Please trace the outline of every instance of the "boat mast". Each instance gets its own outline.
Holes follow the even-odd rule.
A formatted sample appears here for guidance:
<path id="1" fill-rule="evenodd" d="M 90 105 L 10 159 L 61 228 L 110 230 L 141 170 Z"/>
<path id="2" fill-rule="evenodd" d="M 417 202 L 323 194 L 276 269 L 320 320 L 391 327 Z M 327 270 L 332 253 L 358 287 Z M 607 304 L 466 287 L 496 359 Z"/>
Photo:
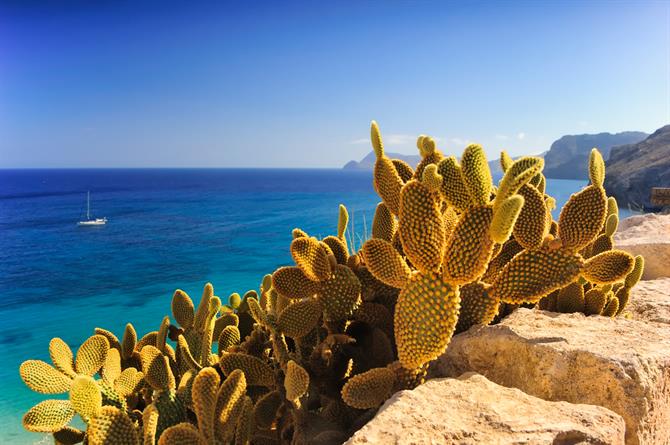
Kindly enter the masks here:
<path id="1" fill-rule="evenodd" d="M 90 220 L 90 191 L 87 191 L 87 220 Z"/>

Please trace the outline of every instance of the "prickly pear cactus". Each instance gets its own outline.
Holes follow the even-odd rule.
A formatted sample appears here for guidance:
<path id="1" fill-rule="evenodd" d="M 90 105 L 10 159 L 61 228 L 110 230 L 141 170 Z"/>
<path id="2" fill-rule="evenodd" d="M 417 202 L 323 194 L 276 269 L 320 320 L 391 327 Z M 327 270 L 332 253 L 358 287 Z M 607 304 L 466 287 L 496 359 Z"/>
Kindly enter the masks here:
<path id="1" fill-rule="evenodd" d="M 547 194 L 542 158 L 500 156 L 503 178 L 495 185 L 482 146 L 468 145 L 459 159 L 442 154 L 432 137 L 422 135 L 416 140 L 421 160 L 416 167 L 387 157 L 378 124 L 371 123 L 371 138 L 376 159 L 372 183 L 381 200 L 375 211 L 371 235 L 357 250 L 346 207 L 339 206 L 334 233 L 319 240 L 298 228 L 292 230 L 288 249 L 294 262 L 264 276 L 258 290 L 234 293 L 222 302 L 208 283 L 197 306 L 183 290 L 176 290 L 171 301 L 171 317 L 164 316 L 155 330 L 139 338 L 132 324 L 127 324 L 120 341 L 112 332 L 98 327 L 74 355 L 66 343 L 55 337 L 48 346 L 52 364 L 32 359 L 21 364 L 20 374 L 27 386 L 38 393 L 66 395 L 38 403 L 25 414 L 22 424 L 30 431 L 52 433 L 56 443 L 159 445 L 182 444 L 290 444 L 344 442 L 396 391 L 414 388 L 425 380 L 430 362 L 445 351 L 454 333 L 498 321 L 520 305 L 553 311 L 613 317 L 625 313 L 631 290 L 642 276 L 645 260 L 615 249 L 613 239 L 619 222 L 615 198 L 607 197 L 603 187 L 605 167 L 598 150 L 593 150 L 588 164 L 590 184 L 569 199 L 555 222 L 551 213 L 557 202 Z M 81 431 L 68 424 L 78 415 L 87 427 Z"/>

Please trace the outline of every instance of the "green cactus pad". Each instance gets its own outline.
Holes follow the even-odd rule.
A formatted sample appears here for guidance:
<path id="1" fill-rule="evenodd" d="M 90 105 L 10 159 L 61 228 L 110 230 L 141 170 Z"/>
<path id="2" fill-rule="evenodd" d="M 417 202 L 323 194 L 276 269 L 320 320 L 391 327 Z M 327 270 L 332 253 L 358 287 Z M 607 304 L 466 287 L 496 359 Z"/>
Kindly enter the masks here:
<path id="1" fill-rule="evenodd" d="M 417 368 L 425 363 L 438 357 L 447 347 L 457 322 L 460 304 L 458 288 L 447 282 L 437 273 L 416 273 L 401 291 L 395 309 L 394 324 L 395 338 L 398 351 L 398 356 L 404 367 L 410 369 Z"/>
<path id="2" fill-rule="evenodd" d="M 412 180 L 403 187 L 401 195 L 399 231 L 404 253 L 417 269 L 424 272 L 436 271 L 441 263 L 445 245 L 445 232 L 440 209 L 429 188 L 417 180 Z"/>
<path id="3" fill-rule="evenodd" d="M 391 243 L 383 239 L 373 238 L 365 242 L 363 246 L 362 252 L 369 270 L 375 278 L 390 286 L 400 288 L 404 286 L 409 279 L 411 274 L 411 270 L 404 259 L 400 255 Z"/>
<path id="4" fill-rule="evenodd" d="M 496 277 L 489 292 L 491 296 L 510 304 L 535 303 L 543 297 L 575 280 L 579 275 L 584 260 L 578 255 L 562 249 L 554 250 L 543 248 L 538 250 L 525 250 L 515 256 L 500 272 Z"/>
<path id="5" fill-rule="evenodd" d="M 359 374 L 349 379 L 342 389 L 342 398 L 349 406 L 359 409 L 365 409 L 374 408 L 380 405 L 391 396 L 395 380 L 395 373 L 387 368 L 374 368 L 364 373 Z"/>

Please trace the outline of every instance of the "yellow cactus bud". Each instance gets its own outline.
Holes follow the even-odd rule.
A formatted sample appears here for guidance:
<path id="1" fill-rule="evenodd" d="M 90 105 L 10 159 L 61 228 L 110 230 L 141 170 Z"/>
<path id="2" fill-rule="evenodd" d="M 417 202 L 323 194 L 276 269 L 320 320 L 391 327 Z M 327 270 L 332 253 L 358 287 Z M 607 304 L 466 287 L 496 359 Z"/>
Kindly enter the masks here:
<path id="1" fill-rule="evenodd" d="M 172 299 L 171 309 L 173 316 L 177 322 L 182 328 L 186 329 L 190 328 L 193 324 L 195 313 L 195 309 L 192 299 L 183 291 L 178 289 L 175 292 Z"/>
<path id="2" fill-rule="evenodd" d="M 538 249 L 549 232 L 551 217 L 549 210 L 546 205 L 542 194 L 535 188 L 528 185 L 525 185 L 519 189 L 519 193 L 524 199 L 523 207 L 514 227 L 514 237 L 517 242 L 526 249 Z"/>
<path id="3" fill-rule="evenodd" d="M 327 245 L 319 242 L 316 238 L 308 237 L 302 237 L 293 240 L 291 244 L 291 253 L 296 264 L 309 279 L 315 281 L 321 281 L 327 279 L 332 274 L 332 269 L 329 257 L 332 253 Z"/>
<path id="4" fill-rule="evenodd" d="M 544 165 L 544 159 L 536 157 L 523 157 L 518 159 L 506 170 L 504 175 L 499 184 L 496 197 L 493 203 L 494 208 L 497 208 L 504 200 L 513 195 L 525 184 L 531 180 L 535 176 L 540 173 Z"/>
<path id="5" fill-rule="evenodd" d="M 132 324 L 128 323 L 125 328 L 123 336 L 121 343 L 121 356 L 124 360 L 128 360 L 133 354 L 135 350 L 137 343 L 137 334 Z"/>
<path id="6" fill-rule="evenodd" d="M 613 236 L 616 231 L 618 227 L 619 221 L 618 215 L 614 214 L 612 214 L 607 217 L 605 225 L 605 234 L 608 236 Z"/>
<path id="7" fill-rule="evenodd" d="M 608 197 L 607 200 L 607 216 L 612 215 L 614 214 L 618 216 L 618 205 L 616 199 L 613 197 Z"/>
<path id="8" fill-rule="evenodd" d="M 391 159 L 392 163 L 395 168 L 397 173 L 401 179 L 402 183 L 406 183 L 414 177 L 414 171 L 411 166 L 404 161 L 399 159 Z"/>
<path id="9" fill-rule="evenodd" d="M 373 184 L 375 189 L 387 206 L 394 214 L 398 214 L 399 208 L 400 192 L 404 182 L 398 173 L 393 162 L 384 155 L 383 144 L 377 123 L 373 121 L 371 127 L 371 134 L 372 144 L 377 158 L 375 164 L 373 173 L 374 177 Z"/>
<path id="10" fill-rule="evenodd" d="M 397 229 L 397 223 L 393 215 L 382 201 L 377 205 L 373 221 L 372 230 L 372 237 L 389 241 L 391 241 Z"/>
<path id="11" fill-rule="evenodd" d="M 445 230 L 440 209 L 438 203 L 434 200 L 430 189 L 416 179 L 407 183 L 402 189 L 400 209 L 401 213 L 399 231 L 404 253 L 418 270 L 425 272 L 436 271 L 440 266 L 445 247 Z"/>
<path id="12" fill-rule="evenodd" d="M 365 409 L 374 408 L 380 405 L 391 396 L 395 380 L 395 376 L 394 372 L 386 368 L 374 368 L 366 372 L 357 375 L 349 379 L 342 389 L 342 399 L 350 406 L 357 409 Z"/>
<path id="13" fill-rule="evenodd" d="M 23 426 L 26 430 L 33 432 L 54 432 L 63 428 L 71 421 L 74 416 L 75 412 L 69 400 L 45 400 L 32 407 L 24 416 L 22 420 Z"/>
<path id="14" fill-rule="evenodd" d="M 605 176 L 605 164 L 601 154 L 596 148 L 593 148 L 590 154 L 589 163 L 589 176 L 591 184 L 598 187 L 602 187 L 604 182 Z"/>
<path id="15" fill-rule="evenodd" d="M 634 260 L 635 261 L 633 269 L 625 278 L 625 287 L 631 288 L 637 284 L 640 280 L 642 276 L 644 269 L 644 259 L 641 255 L 637 255 Z"/>
<path id="16" fill-rule="evenodd" d="M 490 237 L 494 242 L 502 244 L 508 240 L 524 205 L 524 197 L 518 194 L 507 198 L 493 214 L 490 229 Z"/>
<path id="17" fill-rule="evenodd" d="M 494 243 L 490 235 L 490 229 L 493 218 L 493 209 L 489 206 L 486 207 L 473 207 L 469 209 L 462 215 L 453 232 L 447 244 L 443 267 L 444 279 L 453 284 L 461 284 L 471 282 L 483 274 L 492 255 Z"/>
<path id="18" fill-rule="evenodd" d="M 391 243 L 382 239 L 372 238 L 364 243 L 362 250 L 368 269 L 375 278 L 390 286 L 400 288 L 404 286 L 409 279 L 411 274 L 410 268 Z"/>
<path id="19" fill-rule="evenodd" d="M 394 322 L 395 330 L 395 337 L 399 359 L 406 368 L 417 368 L 425 363 L 438 357 L 446 349 L 456 325 L 460 304 L 458 288 L 445 281 L 436 273 L 416 273 L 401 291 L 396 305 Z"/>
<path id="20" fill-rule="evenodd" d="M 345 233 L 349 222 L 349 217 L 347 209 L 344 205 L 340 204 L 339 207 L 338 226 L 337 233 L 337 237 L 342 240 L 346 243 Z"/>
<path id="21" fill-rule="evenodd" d="M 489 203 L 491 193 L 492 179 L 485 153 L 482 147 L 477 144 L 470 144 L 465 150 L 462 156 L 461 161 L 462 170 L 464 181 L 471 198 L 474 205 L 479 206 L 483 206 Z"/>
<path id="22" fill-rule="evenodd" d="M 286 307 L 279 315 L 277 319 L 277 327 L 281 332 L 290 337 L 296 339 L 300 338 L 308 334 L 311 330 L 315 328 L 321 316 L 322 310 L 321 304 L 316 299 L 305 299 L 297 302 Z"/>
<path id="23" fill-rule="evenodd" d="M 443 178 L 442 187 L 441 191 L 444 198 L 448 205 L 454 207 L 460 211 L 464 211 L 473 204 L 463 177 L 462 170 L 455 157 L 451 156 L 442 160 L 438 165 L 438 172 Z"/>
<path id="24" fill-rule="evenodd" d="M 572 195 L 561 211 L 559 218 L 558 229 L 558 235 L 564 247 L 577 251 L 592 242 L 600 232 L 605 221 L 607 200 L 604 189 L 592 185 L 585 188 L 581 191 Z"/>
<path id="25" fill-rule="evenodd" d="M 581 275 L 592 283 L 601 284 L 612 283 L 624 280 L 627 275 L 633 270 L 635 264 L 635 260 L 631 255 L 626 252 L 618 250 L 611 250 L 599 254 L 587 260 Z"/>
<path id="26" fill-rule="evenodd" d="M 514 162 L 507 152 L 503 150 L 502 152 L 501 150 L 500 161 L 500 165 L 503 172 L 504 173 L 509 169 Z"/>

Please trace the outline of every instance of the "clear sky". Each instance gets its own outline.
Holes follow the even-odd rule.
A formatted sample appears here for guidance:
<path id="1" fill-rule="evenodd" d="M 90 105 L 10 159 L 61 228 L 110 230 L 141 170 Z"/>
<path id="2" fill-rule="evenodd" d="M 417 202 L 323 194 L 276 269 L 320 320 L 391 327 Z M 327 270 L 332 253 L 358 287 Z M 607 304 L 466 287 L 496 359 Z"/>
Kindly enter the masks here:
<path id="1" fill-rule="evenodd" d="M 542 152 L 560 135 L 609 131 L 639 130 L 650 132 L 670 122 L 670 1 L 537 1 L 420 1 L 244 2 L 0 1 L 0 167 L 163 167 L 167 166 L 240 167 L 338 167 L 369 152 L 369 121 L 378 120 L 389 150 L 414 154 L 416 134 L 432 134 L 445 152 L 459 153 L 468 141 L 481 142 L 493 159 L 503 147 L 513 154 Z"/>

